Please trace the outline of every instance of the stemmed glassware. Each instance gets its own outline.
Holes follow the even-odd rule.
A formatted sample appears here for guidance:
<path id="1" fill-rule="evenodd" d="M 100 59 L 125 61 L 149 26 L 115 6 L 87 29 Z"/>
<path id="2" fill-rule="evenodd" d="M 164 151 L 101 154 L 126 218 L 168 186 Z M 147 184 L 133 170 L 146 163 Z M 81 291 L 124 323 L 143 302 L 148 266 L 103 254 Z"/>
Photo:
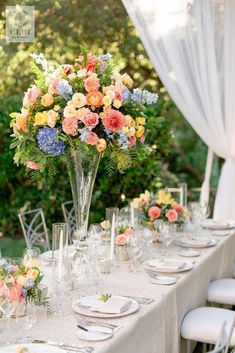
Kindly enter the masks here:
<path id="1" fill-rule="evenodd" d="M 7 281 L 4 286 L 4 287 L 1 288 L 0 295 L 0 310 L 2 313 L 6 318 L 6 328 L 7 334 L 10 333 L 10 319 L 15 310 L 16 310 L 18 302 L 17 297 L 17 293 L 14 293 L 14 288 L 8 288 L 7 283 L 11 284 L 10 283 L 10 278 L 8 283 Z M 16 291 L 18 290 L 16 289 L 15 289 Z M 11 342 L 6 342 L 9 343 Z"/>
<path id="2" fill-rule="evenodd" d="M 32 260 L 33 261 L 35 261 L 35 265 L 39 266 L 39 257 L 41 252 L 40 249 L 41 248 L 35 247 L 31 248 L 27 248 L 24 252 L 23 255 L 23 263 L 26 267 L 29 264 L 31 264 L 30 267 L 32 267 Z"/>
<path id="3" fill-rule="evenodd" d="M 164 223 L 160 226 L 161 236 L 161 240 L 163 245 L 163 249 L 162 256 L 165 257 L 169 256 L 168 252 L 167 251 L 168 247 L 173 243 L 174 239 L 174 225 L 172 224 Z"/>
<path id="4" fill-rule="evenodd" d="M 22 342 L 23 341 L 31 340 L 29 339 L 31 338 L 26 335 L 27 333 L 33 326 L 36 323 L 37 319 L 37 315 L 35 303 L 29 302 L 27 304 L 27 309 L 24 315 L 19 315 L 16 309 L 16 323 L 19 328 L 24 331 L 24 334 L 22 338 Z"/>
<path id="5" fill-rule="evenodd" d="M 129 256 L 131 260 L 131 265 L 130 272 L 135 273 L 141 272 L 140 271 L 138 267 L 139 267 L 139 263 L 140 257 L 141 257 L 143 252 L 142 251 L 141 241 L 136 232 L 130 237 L 127 248 Z"/>
<path id="6" fill-rule="evenodd" d="M 203 221 L 204 223 L 207 217 L 208 219 L 209 213 L 210 215 L 210 210 L 207 204 L 202 204 L 198 202 L 192 202 L 190 205 L 190 210 L 192 222 L 194 225 L 196 229 L 196 236 L 199 237 L 200 235 L 200 230 L 201 232 Z"/>

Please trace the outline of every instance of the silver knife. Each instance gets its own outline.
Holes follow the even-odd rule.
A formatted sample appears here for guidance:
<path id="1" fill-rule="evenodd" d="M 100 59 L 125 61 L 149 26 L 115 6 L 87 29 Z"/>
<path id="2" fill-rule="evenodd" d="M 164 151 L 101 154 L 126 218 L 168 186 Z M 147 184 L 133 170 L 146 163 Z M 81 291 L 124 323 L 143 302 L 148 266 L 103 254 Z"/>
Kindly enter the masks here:
<path id="1" fill-rule="evenodd" d="M 76 346 L 63 343 L 53 342 L 55 341 L 38 340 L 36 339 L 31 342 L 33 343 L 37 343 L 46 344 L 58 347 L 62 349 L 71 351 L 76 352 L 86 353 L 90 352 L 89 353 L 93 352 L 94 348 L 89 346 Z"/>
<path id="2" fill-rule="evenodd" d="M 113 332 L 114 331 L 110 328 L 102 326 L 98 326 L 94 325 L 84 326 L 80 323 L 76 325 L 78 326 L 77 327 L 87 332 L 97 332 L 101 333 L 112 334 Z"/>

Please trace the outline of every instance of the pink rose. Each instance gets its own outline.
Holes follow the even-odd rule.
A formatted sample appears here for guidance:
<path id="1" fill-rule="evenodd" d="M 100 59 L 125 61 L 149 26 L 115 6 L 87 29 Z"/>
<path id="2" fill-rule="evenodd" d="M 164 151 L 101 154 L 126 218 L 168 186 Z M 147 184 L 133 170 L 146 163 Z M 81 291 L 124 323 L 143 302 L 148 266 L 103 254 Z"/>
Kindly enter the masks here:
<path id="1" fill-rule="evenodd" d="M 171 209 L 166 213 L 166 216 L 170 222 L 174 222 L 177 221 L 178 217 L 178 213 L 175 211 L 177 210 Z"/>
<path id="2" fill-rule="evenodd" d="M 58 94 L 59 92 L 58 93 L 58 88 L 60 81 L 60 79 L 59 78 L 55 78 L 50 85 L 48 91 L 50 93 L 54 93 Z"/>
<path id="3" fill-rule="evenodd" d="M 96 91 L 97 91 L 100 86 L 99 80 L 96 76 L 92 75 L 94 76 L 89 76 L 89 77 L 85 79 L 84 84 L 85 88 L 87 92 Z"/>
<path id="4" fill-rule="evenodd" d="M 173 209 L 176 210 L 177 213 L 179 213 L 183 211 L 184 210 L 183 206 L 175 202 L 175 203 L 172 204 Z"/>
<path id="5" fill-rule="evenodd" d="M 125 232 L 124 233 L 125 236 L 129 237 L 133 235 L 133 229 L 131 228 L 126 228 Z"/>
<path id="6" fill-rule="evenodd" d="M 90 113 L 86 114 L 83 120 L 84 124 L 89 127 L 94 127 L 98 124 L 99 120 L 99 117 L 97 113 L 88 112 Z"/>
<path id="7" fill-rule="evenodd" d="M 160 208 L 156 206 L 151 206 L 153 207 L 150 207 L 148 211 L 148 215 L 150 219 L 150 220 L 154 220 L 160 217 L 161 212 Z"/>
<path id="8" fill-rule="evenodd" d="M 88 137 L 84 140 L 87 144 L 92 145 L 97 145 L 98 143 L 98 137 L 96 133 L 92 132 L 88 132 Z"/>
<path id="9" fill-rule="evenodd" d="M 122 102 L 123 101 L 123 97 L 121 92 L 119 90 L 115 89 L 114 91 L 115 95 L 115 99 L 121 101 Z"/>
<path id="10" fill-rule="evenodd" d="M 70 135 L 74 136 L 77 135 L 78 123 L 77 118 L 73 117 L 68 117 L 64 119 L 62 126 L 63 131 L 67 134 Z"/>
<path id="11" fill-rule="evenodd" d="M 137 137 L 133 136 L 128 138 L 129 144 L 130 147 L 134 147 L 136 144 L 136 138 Z"/>
<path id="12" fill-rule="evenodd" d="M 123 127 L 125 123 L 125 119 L 123 114 L 116 110 L 111 109 L 111 110 L 107 112 L 102 120 L 104 127 L 113 132 L 115 132 L 119 130 Z"/>
<path id="13" fill-rule="evenodd" d="M 43 168 L 43 166 L 38 163 L 32 161 L 28 161 L 26 165 L 27 168 L 35 170 L 39 170 Z"/>
<path id="14" fill-rule="evenodd" d="M 127 242 L 127 238 L 125 234 L 120 234 L 115 238 L 115 242 L 117 245 L 121 245 L 122 246 L 126 244 Z"/>
<path id="15" fill-rule="evenodd" d="M 25 106 L 30 105 L 32 105 L 36 103 L 37 99 L 40 95 L 41 93 L 40 89 L 36 88 L 36 86 L 34 87 L 29 88 L 25 94 L 23 101 L 23 105 Z"/>

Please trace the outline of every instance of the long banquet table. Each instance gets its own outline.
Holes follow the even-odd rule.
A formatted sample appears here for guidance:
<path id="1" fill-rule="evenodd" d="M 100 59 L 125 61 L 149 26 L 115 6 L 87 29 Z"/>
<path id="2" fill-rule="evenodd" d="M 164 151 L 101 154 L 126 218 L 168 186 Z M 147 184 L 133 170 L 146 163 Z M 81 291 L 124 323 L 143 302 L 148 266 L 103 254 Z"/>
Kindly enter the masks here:
<path id="1" fill-rule="evenodd" d="M 218 244 L 213 247 L 201 250 L 201 256 L 193 258 L 195 262 L 194 267 L 191 271 L 181 273 L 176 284 L 168 286 L 163 286 L 151 284 L 148 276 L 143 270 L 137 274 L 130 273 L 126 263 L 113 269 L 111 274 L 107 275 L 96 284 L 83 284 L 76 294 L 72 294 L 77 298 L 81 295 L 102 292 L 122 295 L 139 296 L 154 298 L 154 302 L 148 305 L 141 305 L 138 312 L 130 316 L 117 319 L 108 319 L 107 321 L 120 325 L 121 327 L 112 338 L 106 341 L 93 343 L 79 340 L 76 334 L 76 314 L 71 311 L 67 314 L 62 316 L 53 316 L 52 318 L 39 320 L 29 334 L 36 339 L 50 340 L 78 345 L 82 344 L 94 347 L 94 353 L 180 353 L 180 328 L 182 319 L 188 311 L 205 303 L 208 285 L 213 280 L 222 277 L 233 277 L 233 265 L 235 258 L 235 232 L 226 237 L 218 237 Z M 169 249 L 178 258 L 178 247 L 174 246 Z"/>

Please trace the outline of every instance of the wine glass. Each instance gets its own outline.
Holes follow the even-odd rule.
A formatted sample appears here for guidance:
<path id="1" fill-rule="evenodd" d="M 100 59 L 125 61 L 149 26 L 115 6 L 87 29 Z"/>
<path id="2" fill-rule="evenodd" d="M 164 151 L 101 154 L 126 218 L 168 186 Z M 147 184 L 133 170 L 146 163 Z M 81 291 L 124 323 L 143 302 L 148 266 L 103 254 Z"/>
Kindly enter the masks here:
<path id="1" fill-rule="evenodd" d="M 34 248 L 29 248 L 25 249 L 24 253 L 23 254 L 23 264 L 27 267 L 32 267 L 33 264 L 33 267 L 38 267 L 40 263 L 39 260 L 40 252 L 41 254 L 40 248 L 36 247 L 32 247 Z"/>
<path id="2" fill-rule="evenodd" d="M 131 260 L 131 265 L 130 272 L 135 273 L 136 273 L 140 272 L 139 267 L 138 269 L 139 261 L 139 260 L 142 255 L 142 249 L 141 245 L 140 240 L 136 235 L 134 235 L 130 237 L 127 248 L 129 256 Z"/>
<path id="3" fill-rule="evenodd" d="M 170 256 L 169 255 L 167 251 L 167 248 L 171 245 L 174 240 L 174 230 L 171 223 L 170 224 L 165 223 L 160 226 L 161 232 L 161 238 L 163 246 L 163 250 L 162 255 L 164 257 Z"/>
<path id="4" fill-rule="evenodd" d="M 36 305 L 32 302 L 28 302 L 27 305 L 25 314 L 23 315 L 17 312 L 17 309 L 16 312 L 16 323 L 19 328 L 24 332 L 22 339 L 22 341 L 26 341 L 30 340 L 30 337 L 27 336 L 27 332 L 32 328 L 35 323 L 36 323 L 37 319 Z"/>
<path id="5" fill-rule="evenodd" d="M 14 293 L 14 291 L 18 291 L 12 287 L 11 289 L 7 286 L 10 281 L 8 282 L 7 281 L 1 291 L 0 298 L 0 310 L 6 318 L 6 328 L 7 334 L 10 333 L 10 318 L 14 312 L 17 307 L 18 302 L 17 297 L 17 293 Z M 6 342 L 9 343 L 11 342 Z"/>

